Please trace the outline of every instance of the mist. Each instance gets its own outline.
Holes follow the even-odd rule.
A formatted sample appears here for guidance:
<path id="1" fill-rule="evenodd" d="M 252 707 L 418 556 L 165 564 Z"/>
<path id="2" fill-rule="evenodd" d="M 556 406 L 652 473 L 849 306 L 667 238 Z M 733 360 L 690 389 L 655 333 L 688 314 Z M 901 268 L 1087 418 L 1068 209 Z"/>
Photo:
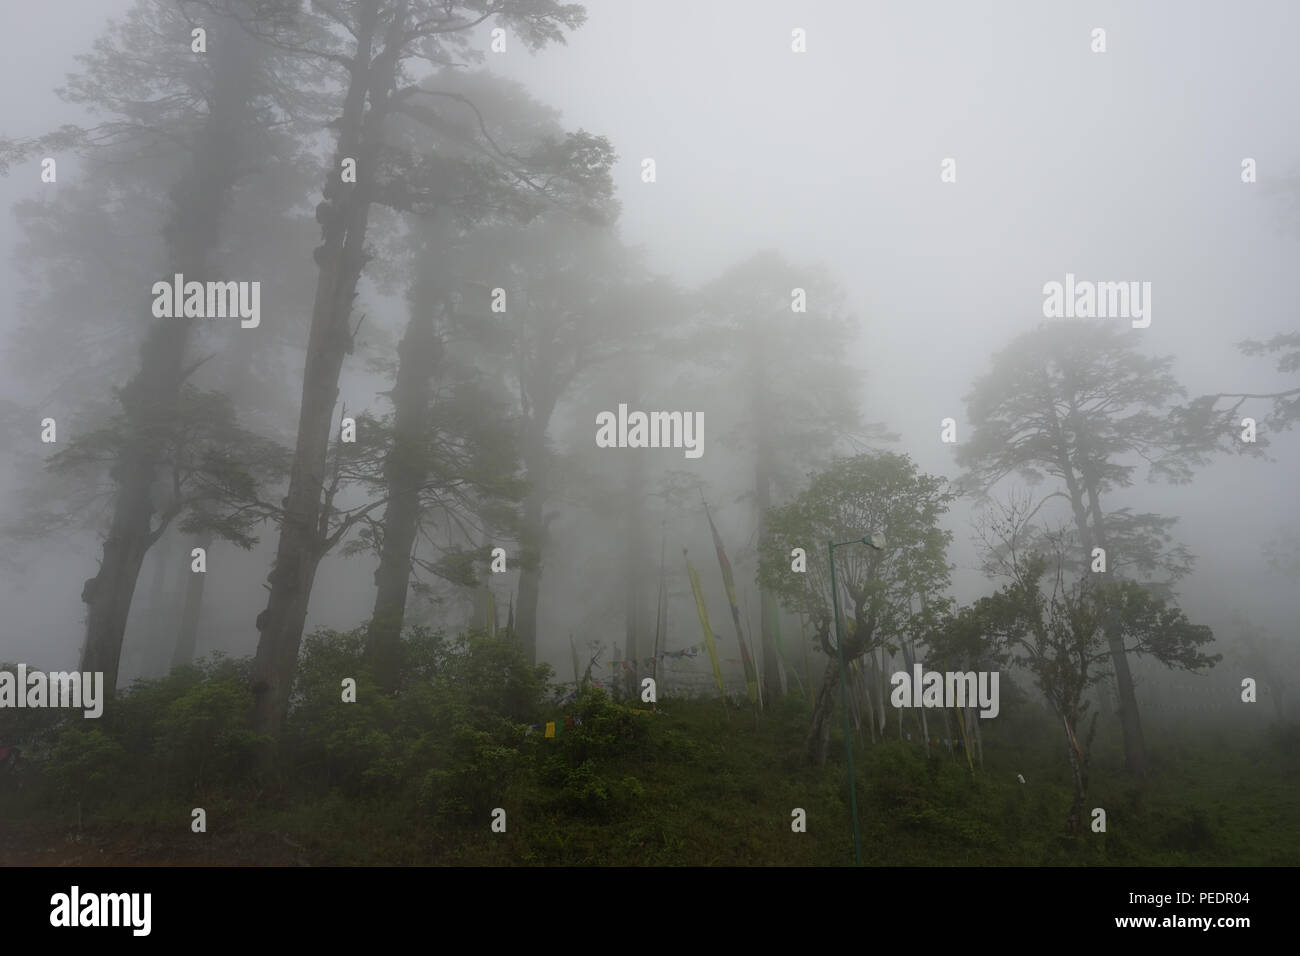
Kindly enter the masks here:
<path id="1" fill-rule="evenodd" d="M 1139 780 L 1180 812 L 1216 795 L 1170 796 L 1182 740 L 1211 765 L 1237 746 L 1288 749 L 1297 731 L 1300 435 L 1296 431 L 1300 136 L 1294 125 L 1300 8 L 1277 1 L 1241 13 L 1222 3 L 585 3 L 585 15 L 547 0 L 543 26 L 454 3 L 455 29 L 402 46 L 389 85 L 352 102 L 341 58 L 368 10 L 383 26 L 406 7 L 384 0 L 328 4 L 72 0 L 7 9 L 9 52 L 0 68 L 0 333 L 4 338 L 0 663 L 106 675 L 105 727 L 153 694 L 227 682 L 232 725 L 268 741 L 224 762 L 208 786 L 351 759 L 303 727 L 344 728 L 372 700 L 405 701 L 481 675 L 506 701 L 475 729 L 520 754 L 493 796 L 440 790 L 463 756 L 418 753 L 416 719 L 381 726 L 393 782 L 481 830 L 556 726 L 579 739 L 600 706 L 647 711 L 696 746 L 751 730 L 812 775 L 842 759 L 846 733 L 872 768 L 887 748 L 953 773 L 1052 782 L 1042 831 L 1084 834 L 1095 795 Z M 1003 698 L 977 711 L 890 704 L 890 677 L 914 666 L 991 675 Z M 1276 850 L 1135 849 L 1128 863 L 1295 863 L 1295 801 L 1266 810 L 1286 821 Z M 22 746 L 36 790 L 59 780 L 56 724 L 0 726 L 0 745 Z M 490 863 L 459 844 L 417 859 L 321 849 L 321 862 Z M 1064 660 L 1061 627 L 1092 649 L 1082 670 L 1049 677 L 1043 660 Z M 1049 283 L 1100 288 L 1057 318 L 1047 305 Z M 1113 863 L 1060 848 L 1027 862 L 986 851 L 984 863 Z M 389 769 L 330 770 L 352 799 Z M 606 755 L 622 779 L 654 764 L 649 750 Z M 175 745 L 174 711 L 136 720 Z M 799 864 L 844 865 L 843 848 L 822 844 Z M 142 769 L 164 751 L 120 740 Z M 658 862 L 692 865 L 707 857 L 689 847 Z M 1294 784 L 1295 757 L 1273 760 L 1277 779 Z M 590 862 L 534 849 L 544 866 Z M 1043 618 L 1014 601 L 1037 587 Z M 45 822 L 22 810 L 36 847 Z M 230 282 L 230 310 L 206 314 Z M 185 280 L 207 284 L 190 306 Z"/>

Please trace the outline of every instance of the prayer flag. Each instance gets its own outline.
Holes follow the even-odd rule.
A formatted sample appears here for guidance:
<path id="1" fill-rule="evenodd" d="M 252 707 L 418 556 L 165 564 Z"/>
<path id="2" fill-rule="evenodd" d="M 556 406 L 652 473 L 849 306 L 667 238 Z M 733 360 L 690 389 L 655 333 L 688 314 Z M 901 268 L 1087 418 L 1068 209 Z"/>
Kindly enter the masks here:
<path id="1" fill-rule="evenodd" d="M 725 695 L 723 680 L 715 643 L 708 616 L 700 581 L 696 571 L 688 558 L 686 560 L 688 571 L 696 601 L 698 615 L 705 637 L 705 643 L 709 652 L 716 682 L 720 693 Z"/>
<path id="2" fill-rule="evenodd" d="M 741 625 L 740 613 L 736 596 L 733 573 L 720 536 L 713 522 L 706 502 L 705 507 L 707 521 L 711 529 L 737 636 L 750 700 L 753 705 L 758 703 L 757 675 L 747 648 Z"/>

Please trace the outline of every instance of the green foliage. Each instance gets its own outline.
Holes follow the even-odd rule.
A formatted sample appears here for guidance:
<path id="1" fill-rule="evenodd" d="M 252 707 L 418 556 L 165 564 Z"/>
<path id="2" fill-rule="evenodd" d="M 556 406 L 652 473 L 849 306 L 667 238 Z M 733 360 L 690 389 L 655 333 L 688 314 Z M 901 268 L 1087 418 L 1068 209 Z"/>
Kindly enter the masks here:
<path id="1" fill-rule="evenodd" d="M 65 801 L 76 802 L 91 798 L 100 801 L 114 797 L 122 782 L 128 778 L 123 769 L 125 752 L 121 744 L 97 727 L 83 729 L 77 724 L 68 724 L 59 736 L 48 771 L 55 793 Z"/>
<path id="2" fill-rule="evenodd" d="M 116 479 L 127 461 L 140 454 L 160 469 L 171 492 L 167 516 L 181 515 L 180 530 L 188 534 L 208 532 L 248 550 L 258 542 L 251 529 L 274 511 L 259 499 L 261 485 L 281 479 L 288 471 L 287 453 L 282 447 L 239 426 L 229 396 L 184 385 L 166 406 L 141 405 L 131 385 L 119 391 L 123 409 L 102 426 L 71 438 L 66 448 L 50 457 L 46 467 L 55 475 L 77 475 L 92 486 L 105 471 Z"/>
<path id="3" fill-rule="evenodd" d="M 632 801 L 646 792 L 637 777 L 621 772 L 620 768 L 645 756 L 650 734 L 648 723 L 653 715 L 635 710 L 611 700 L 602 689 L 585 687 L 569 713 L 581 720 L 553 739 L 534 735 L 530 738 L 542 781 L 561 790 L 560 806 L 568 811 L 600 815 L 631 808 Z"/>
<path id="4" fill-rule="evenodd" d="M 1190 481 L 1195 467 L 1206 464 L 1229 425 L 1223 415 L 1201 417 L 1170 405 L 1185 393 L 1172 373 L 1173 359 L 1144 356 L 1139 350 L 1142 334 L 1107 320 L 1074 319 L 1049 321 L 1021 335 L 994 356 L 991 370 L 976 381 L 966 402 L 972 434 L 955 449 L 958 463 L 967 469 L 967 481 L 980 492 L 1014 472 L 1035 484 L 1045 478 L 1062 480 L 1085 478 L 1099 495 L 1131 485 L 1136 466 L 1126 461 L 1135 456 L 1148 462 L 1151 477 L 1181 484 Z"/>
<path id="5" fill-rule="evenodd" d="M 522 727 L 538 718 L 550 668 L 529 666 L 516 642 L 508 637 L 492 638 L 476 633 L 448 641 L 442 633 L 411 629 L 401 644 L 400 685 L 392 697 L 380 693 L 365 667 L 365 629 L 347 632 L 319 631 L 306 639 L 288 731 L 289 747 L 297 765 L 296 775 L 349 794 L 405 793 L 423 808 L 441 815 L 464 816 L 495 806 L 518 759 Z M 349 676 L 357 682 L 356 702 L 342 702 L 342 681 Z"/>
<path id="6" fill-rule="evenodd" d="M 647 741 L 647 715 L 614 701 L 601 688 L 584 687 L 574 709 L 583 722 L 560 737 L 562 751 L 571 766 L 576 766 L 592 761 L 605 762 L 617 755 L 638 755 Z"/>
<path id="7" fill-rule="evenodd" d="M 491 733 L 471 729 L 463 723 L 456 727 L 449 747 L 439 755 L 446 758 L 442 765 L 429 770 L 424 776 L 419 794 L 420 806 L 440 816 L 485 819 L 490 810 L 500 803 L 509 785 L 512 773 L 520 758 L 517 748 L 502 743 Z"/>
<path id="8" fill-rule="evenodd" d="M 922 474 L 907 455 L 876 453 L 835 460 L 825 471 L 812 475 L 809 488 L 788 505 L 768 511 L 767 538 L 761 550 L 759 585 L 776 593 L 784 606 L 815 618 L 832 613 L 831 586 L 826 544 L 857 539 L 868 533 L 883 532 L 888 545 L 882 552 L 864 545 L 846 546 L 836 551 L 836 575 L 841 601 L 851 601 L 858 624 L 870 623 L 887 639 L 912 633 L 925 618 L 913 614 L 913 605 L 922 595 L 939 594 L 948 586 L 950 569 L 945 556 L 952 535 L 937 524 L 955 496 L 946 490 L 944 479 Z M 807 550 L 807 574 L 790 574 L 791 551 L 798 546 Z"/>
<path id="9" fill-rule="evenodd" d="M 1223 658 L 1221 654 L 1207 655 L 1199 649 L 1212 642 L 1215 636 L 1209 626 L 1192 624 L 1182 610 L 1169 601 L 1154 595 L 1146 586 L 1130 581 L 1122 581 L 1106 595 L 1116 613 L 1126 639 L 1126 647 L 1133 652 L 1152 656 L 1168 666 L 1196 672 L 1213 666 Z"/>
<path id="10" fill-rule="evenodd" d="M 44 768 L 61 799 L 99 803 L 117 796 L 132 794 L 194 795 L 216 786 L 236 787 L 253 779 L 255 755 L 263 741 L 252 732 L 250 720 L 252 701 L 247 678 L 247 661 L 231 661 L 218 655 L 155 680 L 139 680 L 119 694 L 112 711 L 96 721 L 67 720 Z"/>
<path id="11" fill-rule="evenodd" d="M 401 377 L 391 394 L 395 411 L 379 419 L 363 412 L 356 416 L 358 441 L 338 447 L 344 479 L 362 488 L 368 501 L 383 500 L 395 485 L 416 488 L 420 503 L 418 528 L 454 521 L 477 523 L 485 534 L 512 537 L 517 533 L 517 505 L 528 489 L 518 476 L 517 425 L 496 394 L 474 379 L 481 373 L 470 365 L 439 353 L 436 360 L 438 374 L 426 393 L 409 394 L 412 385 Z M 478 583 L 475 564 L 485 560 L 486 554 L 444 541 L 441 534 L 424 534 L 425 549 L 433 550 L 414 559 L 418 568 L 454 585 L 472 586 Z M 383 536 L 365 524 L 342 551 L 347 555 L 368 551 L 381 555 Z M 443 306 L 445 292 L 429 293 L 428 302 L 420 298 L 422 285 L 412 290 L 412 309 L 418 314 L 433 313 Z M 420 357 L 406 354 L 409 347 L 404 340 L 402 362 L 418 366 Z M 406 422 L 405 429 L 412 434 L 403 434 L 398 422 Z"/>
<path id="12" fill-rule="evenodd" d="M 46 749 L 58 736 L 62 725 L 69 720 L 69 712 L 51 708 L 6 708 L 0 708 L 0 744 L 11 746 L 16 745 L 26 751 Z M 19 666 L 15 663 L 0 662 L 0 672 L 7 672 L 17 676 Z M 28 672 L 37 669 L 28 664 Z"/>
<path id="13" fill-rule="evenodd" d="M 530 722 L 581 716 L 583 723 L 550 740 L 482 707 L 503 701 L 500 666 L 514 659 L 508 648 L 477 634 L 447 641 L 441 634 L 412 630 L 403 642 L 403 685 L 393 698 L 375 694 L 362 668 L 363 632 L 317 632 L 307 644 L 298 696 L 282 751 L 288 785 L 277 799 L 252 794 L 239 774 L 247 661 L 205 662 L 125 691 L 118 719 L 67 721 L 36 785 L 45 798 L 24 819 L 52 818 L 51 836 L 26 823 L 40 847 L 61 839 L 76 803 L 83 806 L 88 841 L 127 825 L 185 860 L 185 821 L 196 788 L 234 827 L 213 827 L 196 862 L 511 865 L 847 865 L 852 859 L 844 765 L 835 758 L 821 770 L 792 759 L 808 730 L 808 706 L 801 701 L 782 701 L 758 720 L 713 700 L 662 699 L 653 715 L 619 703 L 591 688 L 563 711 L 547 709 L 538 695 Z M 1089 805 L 1108 809 L 1109 832 L 1070 837 L 1062 825 L 1073 795 L 1060 732 L 1041 705 L 1030 702 L 984 727 L 985 768 L 972 775 L 964 758 L 911 741 L 859 742 L 856 757 L 865 860 L 870 865 L 1130 865 L 1281 864 L 1296 856 L 1295 728 L 1260 734 L 1235 747 L 1194 730 L 1152 739 L 1155 776 L 1138 787 L 1116 774 L 1123 757 L 1112 724 L 1100 738 Z M 359 702 L 343 705 L 338 681 L 354 667 Z M 19 795 L 0 790 L 0 814 L 31 802 L 30 788 Z M 497 806 L 508 811 L 508 833 L 491 834 L 488 814 Z M 807 811 L 808 832 L 791 833 L 791 808 Z"/>
<path id="14" fill-rule="evenodd" d="M 596 815 L 607 816 L 616 811 L 629 811 L 633 809 L 635 800 L 645 794 L 645 789 L 635 777 L 628 775 L 613 778 L 601 773 L 595 762 L 587 761 L 567 774 L 563 786 L 563 805 L 571 812 L 582 815 Z"/>
<path id="15" fill-rule="evenodd" d="M 155 743 L 156 763 L 169 776 L 200 791 L 218 782 L 228 785 L 248 778 L 252 772 L 260 739 L 248 725 L 253 698 L 247 685 L 226 680 L 210 680 L 198 684 L 167 705 Z"/>
<path id="16" fill-rule="evenodd" d="M 738 710 L 726 717 L 719 701 L 661 700 L 659 714 L 640 714 L 594 692 L 576 706 L 584 725 L 551 740 L 515 727 L 505 742 L 468 727 L 436 744 L 437 764 L 400 768 L 401 787 L 350 796 L 320 778 L 300 778 L 288 804 L 235 798 L 248 848 L 214 831 L 219 858 L 254 852 L 253 859 L 278 862 L 288 839 L 313 863 L 622 865 L 845 865 L 853 861 L 843 764 L 832 761 L 824 771 L 784 762 L 806 731 L 808 712 L 792 706 L 763 716 L 758 728 Z M 985 729 L 986 766 L 972 776 L 963 758 L 898 739 L 859 745 L 856 760 L 865 857 L 868 865 L 1131 865 L 1280 864 L 1294 858 L 1299 841 L 1292 770 L 1294 734 L 1262 735 L 1245 747 L 1230 748 L 1193 731 L 1152 743 L 1159 773 L 1140 788 L 1117 777 L 1119 745 L 1100 748 L 1090 805 L 1108 808 L 1108 833 L 1069 837 L 1062 824 L 1072 796 L 1068 772 L 1062 764 L 1060 735 L 1033 705 Z M 61 808 L 84 800 L 89 833 L 98 810 L 109 805 L 125 819 L 152 820 L 130 778 L 144 771 L 103 729 L 77 720 L 60 741 L 58 775 L 46 781 Z M 504 806 L 511 821 L 506 835 L 489 832 L 489 812 Z M 789 831 L 794 806 L 807 811 L 808 833 Z M 160 841 L 176 824 L 154 824 Z M 179 803 L 167 813 L 184 819 L 187 806 Z M 228 798 L 213 792 L 212 806 Z"/>

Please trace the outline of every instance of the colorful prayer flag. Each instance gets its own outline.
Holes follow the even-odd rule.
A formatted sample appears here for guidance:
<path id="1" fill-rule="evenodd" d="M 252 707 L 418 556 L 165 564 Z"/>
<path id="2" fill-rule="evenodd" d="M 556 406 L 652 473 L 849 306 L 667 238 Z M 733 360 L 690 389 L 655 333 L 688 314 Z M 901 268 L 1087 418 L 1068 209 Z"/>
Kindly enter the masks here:
<path id="1" fill-rule="evenodd" d="M 688 558 L 686 560 L 688 571 L 696 601 L 698 615 L 705 637 L 705 643 L 710 655 L 716 683 L 721 694 L 725 695 L 722 675 L 713 634 L 709 621 L 704 598 L 698 574 Z"/>
<path id="2" fill-rule="evenodd" d="M 706 515 L 712 534 L 736 631 L 751 704 L 758 704 L 757 675 L 746 646 L 735 589 L 733 573 L 722 541 L 714 524 L 706 502 L 705 507 Z"/>

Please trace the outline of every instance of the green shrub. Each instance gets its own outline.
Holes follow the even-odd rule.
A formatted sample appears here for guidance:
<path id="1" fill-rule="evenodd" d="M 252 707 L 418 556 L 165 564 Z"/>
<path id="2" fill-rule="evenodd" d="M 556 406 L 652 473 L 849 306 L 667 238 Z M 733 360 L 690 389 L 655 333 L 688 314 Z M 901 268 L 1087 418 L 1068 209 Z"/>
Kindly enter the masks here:
<path id="1" fill-rule="evenodd" d="M 365 630 L 346 632 L 318 631 L 306 640 L 290 719 L 289 736 L 300 779 L 319 781 L 348 793 L 389 794 L 409 789 L 422 807 L 458 817 L 480 812 L 487 801 L 499 806 L 503 788 L 519 757 L 520 725 L 538 717 L 550 668 L 528 664 L 515 640 L 470 633 L 449 641 L 440 633 L 415 628 L 403 639 L 399 686 L 393 696 L 383 694 L 367 673 L 364 660 Z M 355 703 L 341 701 L 342 681 L 347 676 L 358 682 Z"/>
<path id="2" fill-rule="evenodd" d="M 70 724 L 61 733 L 55 746 L 46 773 L 58 796 L 69 802 L 106 802 L 116 796 L 127 776 L 124 772 L 124 751 L 120 744 L 99 728 L 85 729 L 84 725 Z"/>
<path id="3" fill-rule="evenodd" d="M 248 780 L 254 770 L 258 747 L 262 740 L 251 729 L 252 695 L 247 685 L 223 679 L 199 683 L 168 704 L 158 728 L 154 750 L 159 768 L 183 793 L 192 793 L 218 782 L 227 786 Z"/>

